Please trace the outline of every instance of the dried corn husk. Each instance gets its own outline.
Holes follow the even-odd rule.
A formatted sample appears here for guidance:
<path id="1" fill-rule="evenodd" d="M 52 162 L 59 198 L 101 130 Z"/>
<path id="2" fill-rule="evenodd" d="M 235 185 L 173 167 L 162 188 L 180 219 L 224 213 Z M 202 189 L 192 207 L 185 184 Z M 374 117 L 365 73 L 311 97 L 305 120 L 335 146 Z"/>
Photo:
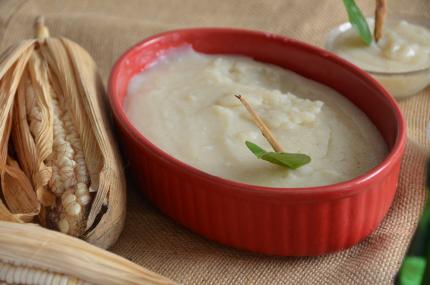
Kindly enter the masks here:
<path id="1" fill-rule="evenodd" d="M 38 20 L 36 27 L 36 39 L 25 41 L 8 49 L 0 57 L 0 176 L 1 180 L 0 219 L 22 223 L 36 221 L 43 225 L 83 239 L 100 247 L 107 248 L 116 241 L 123 227 L 125 216 L 125 183 L 118 154 L 110 131 L 104 107 L 104 90 L 94 62 L 88 53 L 76 43 L 64 38 L 51 38 L 43 20 Z"/>
<path id="2" fill-rule="evenodd" d="M 78 239 L 52 231 L 44 229 L 37 225 L 31 224 L 22 224 L 0 221 L 0 281 L 9 284 L 35 284 L 39 285 L 68 284 L 120 285 L 125 284 L 174 284 L 173 282 L 133 263 L 121 257 L 98 248 Z"/>

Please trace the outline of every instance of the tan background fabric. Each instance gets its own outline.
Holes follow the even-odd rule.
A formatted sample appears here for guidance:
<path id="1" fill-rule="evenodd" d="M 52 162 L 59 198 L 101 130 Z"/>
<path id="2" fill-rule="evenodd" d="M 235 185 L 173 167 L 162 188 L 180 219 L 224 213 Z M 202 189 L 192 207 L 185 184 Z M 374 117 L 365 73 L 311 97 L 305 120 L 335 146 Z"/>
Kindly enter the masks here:
<path id="1" fill-rule="evenodd" d="M 348 250 L 322 257 L 296 258 L 275 258 L 256 255 L 231 249 L 206 240 L 192 233 L 163 216 L 146 202 L 142 196 L 130 186 L 126 227 L 118 243 L 113 247 L 112 251 L 165 276 L 186 284 L 389 284 L 398 268 L 414 229 L 424 201 L 424 162 L 430 147 L 426 139 L 426 125 L 430 118 L 430 87 L 419 95 L 400 103 L 408 122 L 409 130 L 409 139 L 396 198 L 388 215 L 376 232 L 358 245 Z M 78 42 L 91 53 L 100 67 L 105 83 L 111 67 L 118 56 L 134 43 L 148 36 L 165 30 L 195 26 L 227 26 L 261 30 L 284 35 L 322 46 L 325 34 L 333 26 L 346 20 L 346 15 L 341 0 L 251 0 L 168 0 L 124 1 L 102 0 L 92 1 L 76 0 L 62 1 L 0 0 L 0 51 L 20 39 L 32 36 L 32 24 L 36 15 L 44 14 L 52 34 L 66 36 Z M 427 20 L 430 28 L 430 0 L 389 0 L 391 13 Z M 374 0 L 356 0 L 369 16 L 374 6 Z"/>

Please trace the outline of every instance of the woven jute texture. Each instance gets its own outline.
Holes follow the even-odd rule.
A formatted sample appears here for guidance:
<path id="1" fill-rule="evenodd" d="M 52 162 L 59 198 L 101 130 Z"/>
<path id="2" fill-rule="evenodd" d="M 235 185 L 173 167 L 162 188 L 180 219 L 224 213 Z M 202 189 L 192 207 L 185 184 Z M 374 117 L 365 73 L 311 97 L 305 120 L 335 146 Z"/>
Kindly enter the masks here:
<path id="1" fill-rule="evenodd" d="M 408 144 L 402 167 L 400 182 L 395 200 L 387 216 L 377 230 L 361 243 L 347 250 L 321 257 L 295 258 L 274 258 L 242 252 L 216 244 L 194 234 L 163 216 L 155 209 L 130 185 L 126 227 L 119 241 L 111 250 L 151 270 L 186 284 L 390 284 L 400 264 L 414 230 L 424 202 L 424 165 L 430 146 L 426 139 L 426 125 L 430 117 L 430 87 L 411 99 L 399 102 L 408 122 Z M 347 20 L 341 0 L 217 0 L 152 0 L 140 1 L 136 0 L 122 1 L 102 0 L 90 1 L 76 0 L 60 1 L 0 0 L 0 50 L 21 39 L 32 36 L 32 26 L 35 16 L 43 14 L 53 35 L 63 35 L 76 41 L 90 52 L 100 67 L 105 83 L 112 65 L 119 55 L 136 42 L 155 33 L 176 28 L 196 26 L 216 26 L 248 28 L 284 35 L 322 46 L 326 34 L 333 26 Z M 390 12 L 430 20 L 430 0 L 389 0 Z M 374 0 L 356 0 L 366 14 L 371 15 L 374 5 Z"/>

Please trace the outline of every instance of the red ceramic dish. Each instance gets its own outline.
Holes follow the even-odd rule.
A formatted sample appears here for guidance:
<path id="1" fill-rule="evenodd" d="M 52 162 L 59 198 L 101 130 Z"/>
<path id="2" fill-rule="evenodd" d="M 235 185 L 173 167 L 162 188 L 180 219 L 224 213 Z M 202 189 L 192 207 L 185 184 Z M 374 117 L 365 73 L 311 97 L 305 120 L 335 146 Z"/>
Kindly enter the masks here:
<path id="1" fill-rule="evenodd" d="M 373 79 L 357 67 L 324 50 L 287 38 L 265 33 L 232 29 L 203 28 L 173 31 L 153 36 L 137 44 L 123 55 L 113 68 L 109 83 L 109 96 L 114 118 L 120 132 L 120 140 L 131 170 L 139 188 L 164 213 L 186 227 L 212 240 L 238 248 L 271 255 L 296 256 L 318 255 L 350 247 L 366 237 L 379 225 L 391 205 L 397 186 L 401 160 L 404 150 L 406 133 L 404 119 L 394 99 Z M 349 181 L 327 186 L 303 188 L 274 188 L 255 186 L 231 181 L 210 175 L 177 160 L 158 148 L 144 137 L 128 120 L 122 104 L 130 78 L 143 70 L 161 55 L 170 49 L 186 44 L 191 45 L 196 51 L 206 53 L 246 55 L 260 61 L 275 64 L 294 71 L 304 76 L 334 88 L 363 110 L 378 128 L 388 145 L 389 153 L 385 160 L 373 169 L 361 176 Z"/>

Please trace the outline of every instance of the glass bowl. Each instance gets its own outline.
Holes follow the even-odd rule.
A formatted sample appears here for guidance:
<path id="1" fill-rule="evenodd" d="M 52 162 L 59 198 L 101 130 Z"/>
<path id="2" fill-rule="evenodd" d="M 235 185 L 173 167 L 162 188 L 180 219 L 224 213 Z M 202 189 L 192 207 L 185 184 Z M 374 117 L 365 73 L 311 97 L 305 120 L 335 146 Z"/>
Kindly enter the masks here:
<path id="1" fill-rule="evenodd" d="M 391 95 L 397 99 L 407 98 L 418 93 L 430 85 L 430 65 L 416 69 L 405 71 L 380 71 L 370 70 L 358 62 L 351 62 L 354 64 L 363 69 L 375 78 L 388 90 Z M 349 22 L 346 22 L 339 25 L 330 31 L 326 39 L 325 46 L 326 49 L 337 54 L 342 57 L 335 48 L 335 43 L 339 36 L 349 31 L 353 28 Z M 410 23 L 422 26 L 430 29 L 430 23 L 428 19 L 412 18 L 405 16 L 396 16 L 387 21 L 387 25 L 391 25 L 397 23 L 401 20 L 405 20 Z M 373 18 L 367 18 L 368 21 L 371 27 L 373 26 Z"/>

